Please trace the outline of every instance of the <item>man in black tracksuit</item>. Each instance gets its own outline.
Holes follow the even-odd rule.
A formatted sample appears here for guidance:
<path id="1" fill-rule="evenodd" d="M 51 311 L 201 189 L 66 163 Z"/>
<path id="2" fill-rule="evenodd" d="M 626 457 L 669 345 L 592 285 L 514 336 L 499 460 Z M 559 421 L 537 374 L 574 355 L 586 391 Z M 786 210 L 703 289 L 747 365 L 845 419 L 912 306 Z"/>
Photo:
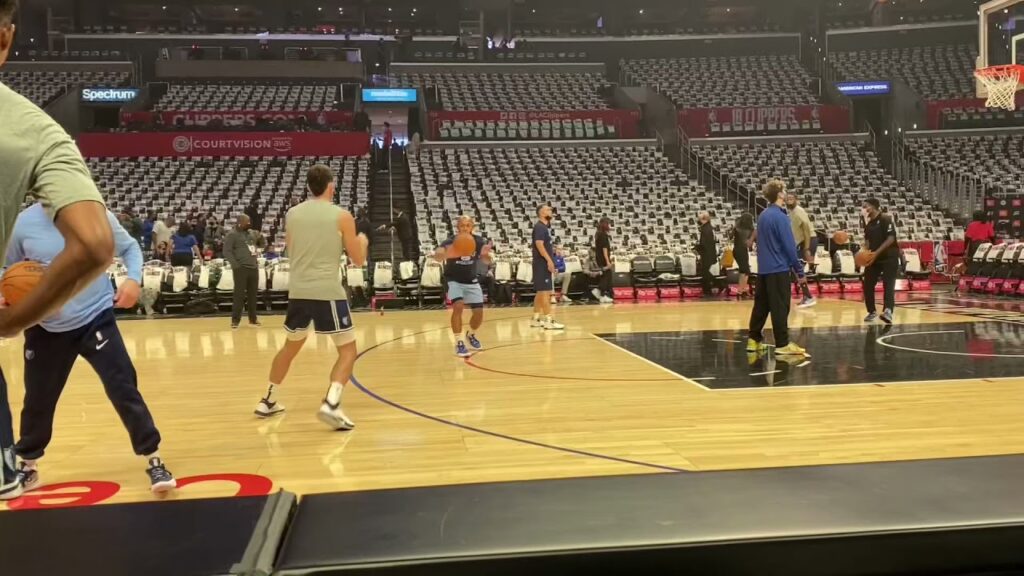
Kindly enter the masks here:
<path id="1" fill-rule="evenodd" d="M 700 265 L 699 270 L 701 278 L 704 296 L 708 296 L 712 294 L 713 282 L 713 277 L 710 270 L 717 260 L 717 245 L 710 219 L 710 215 L 706 212 L 701 212 L 699 216 L 700 231 L 699 242 L 697 247 L 700 259 Z"/>
<path id="2" fill-rule="evenodd" d="M 895 305 L 895 285 L 899 269 L 900 256 L 895 225 L 890 215 L 882 213 L 879 200 L 868 197 L 863 203 L 863 213 L 866 220 L 865 231 L 865 239 L 866 249 L 869 254 L 868 265 L 864 268 L 863 283 L 864 301 L 868 314 L 864 321 L 871 322 L 878 318 L 874 293 L 877 283 L 881 278 L 884 288 L 882 321 L 892 325 Z"/>
<path id="3" fill-rule="evenodd" d="M 258 296 L 258 277 L 259 273 L 257 255 L 258 251 L 254 237 L 249 231 L 251 223 L 250 217 L 243 214 L 238 219 L 236 227 L 224 238 L 224 258 L 230 263 L 234 280 L 234 287 L 231 325 L 234 330 L 239 327 L 244 302 L 248 300 L 248 311 L 250 326 L 260 326 L 256 311 Z"/>

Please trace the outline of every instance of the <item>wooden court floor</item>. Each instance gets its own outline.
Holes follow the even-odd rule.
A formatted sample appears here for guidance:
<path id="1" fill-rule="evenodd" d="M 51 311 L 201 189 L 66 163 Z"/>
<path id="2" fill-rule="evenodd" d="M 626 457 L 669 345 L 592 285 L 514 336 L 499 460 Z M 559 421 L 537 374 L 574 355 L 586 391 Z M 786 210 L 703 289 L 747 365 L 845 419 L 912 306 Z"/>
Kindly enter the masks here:
<path id="1" fill-rule="evenodd" d="M 454 357 L 446 311 L 363 313 L 355 316 L 362 355 L 356 365 L 357 385 L 347 389 L 343 403 L 358 427 L 352 433 L 331 432 L 314 418 L 334 355 L 327 339 L 310 340 L 278 396 L 289 412 L 271 421 L 258 420 L 252 411 L 265 388 L 268 365 L 283 337 L 279 317 L 267 317 L 262 328 L 231 331 L 225 318 L 124 321 L 120 326 L 137 365 L 142 389 L 163 435 L 162 456 L 178 478 L 240 474 L 268 478 L 267 484 L 301 494 L 396 487 L 585 476 L 795 466 L 1024 453 L 1024 368 L 1019 325 L 988 347 L 959 349 L 959 334 L 1001 334 L 1002 324 L 962 315 L 906 308 L 899 310 L 893 332 L 910 331 L 901 344 L 876 349 L 877 328 L 864 328 L 862 303 L 827 299 L 810 311 L 794 311 L 790 319 L 797 339 L 815 355 L 810 362 L 781 366 L 744 355 L 742 339 L 751 305 L 737 302 L 560 307 L 557 314 L 569 327 L 563 334 L 530 329 L 528 308 L 489 310 L 480 337 L 489 349 L 467 362 Z M 142 460 L 132 454 L 126 434 L 87 363 L 78 362 L 57 412 L 54 439 L 40 469 L 44 485 L 71 483 L 53 496 L 76 492 L 75 482 L 97 482 L 117 489 L 102 502 L 150 500 Z M 21 339 L 0 343 L 0 359 L 18 412 L 23 394 Z M 171 499 L 234 495 L 238 486 L 223 479 L 186 485 Z M 701 377 L 658 365 L 626 339 L 652 333 L 645 345 L 687 366 L 699 366 Z M 915 369 L 929 370 L 952 358 L 941 378 L 914 379 Z M 743 375 L 727 388 L 709 387 L 719 372 Z M 932 332 L 938 334 L 938 355 L 924 349 Z M 889 369 L 898 371 L 901 382 L 877 381 Z M 816 366 L 821 383 L 800 376 Z M 874 382 L 858 381 L 858 375 L 872 372 Z"/>

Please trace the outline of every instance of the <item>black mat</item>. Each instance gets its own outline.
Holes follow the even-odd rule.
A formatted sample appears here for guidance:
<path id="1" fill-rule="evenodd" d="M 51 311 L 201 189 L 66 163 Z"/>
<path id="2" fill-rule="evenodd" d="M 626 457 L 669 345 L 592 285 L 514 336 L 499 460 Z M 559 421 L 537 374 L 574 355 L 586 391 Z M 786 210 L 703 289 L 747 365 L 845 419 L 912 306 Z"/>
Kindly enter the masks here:
<path id="1" fill-rule="evenodd" d="M 1024 376 L 1024 326 L 1002 322 L 958 322 L 935 324 L 906 324 L 887 326 L 880 324 L 834 327 L 805 328 L 791 331 L 791 339 L 806 347 L 812 356 L 810 360 L 764 353 L 752 354 L 746 353 L 746 331 L 646 332 L 597 335 L 607 341 L 711 389 L 718 389 L 870 383 L 881 385 L 898 382 L 970 379 Z"/>
<path id="2" fill-rule="evenodd" d="M 205 576 L 229 574 L 233 565 L 242 559 L 268 497 L 255 497 L 191 500 L 5 512 L 0 515 L 0 573 L 13 576 L 99 575 L 106 576 Z"/>
<path id="3" fill-rule="evenodd" d="M 685 474 L 665 474 L 457 486 L 320 495 L 304 497 L 279 556 L 278 571 L 282 574 L 567 574 L 742 574 L 779 576 L 854 574 L 957 574 L 1024 569 L 1024 456 Z"/>

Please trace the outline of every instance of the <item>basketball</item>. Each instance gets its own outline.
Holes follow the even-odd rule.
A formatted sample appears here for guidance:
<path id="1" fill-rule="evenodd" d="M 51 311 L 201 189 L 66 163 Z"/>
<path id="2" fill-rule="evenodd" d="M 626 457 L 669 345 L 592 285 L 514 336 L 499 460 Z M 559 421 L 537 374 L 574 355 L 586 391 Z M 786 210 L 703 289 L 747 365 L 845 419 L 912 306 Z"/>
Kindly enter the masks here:
<path id="1" fill-rule="evenodd" d="M 14 305 L 35 288 L 47 268 L 39 262 L 31 261 L 23 261 L 14 264 L 8 268 L 0 281 L 0 292 L 8 305 Z"/>
<path id="2" fill-rule="evenodd" d="M 874 255 L 870 250 L 862 249 L 856 253 L 854 257 L 856 265 L 860 268 L 864 268 L 870 264 L 872 260 Z"/>
<path id="3" fill-rule="evenodd" d="M 845 231 L 837 231 L 833 236 L 832 240 L 834 244 L 841 246 L 849 244 L 849 234 Z"/>
<path id="4" fill-rule="evenodd" d="M 475 255 L 476 247 L 476 241 L 473 235 L 468 233 L 460 233 L 455 237 L 452 248 L 455 257 L 463 257 Z"/>

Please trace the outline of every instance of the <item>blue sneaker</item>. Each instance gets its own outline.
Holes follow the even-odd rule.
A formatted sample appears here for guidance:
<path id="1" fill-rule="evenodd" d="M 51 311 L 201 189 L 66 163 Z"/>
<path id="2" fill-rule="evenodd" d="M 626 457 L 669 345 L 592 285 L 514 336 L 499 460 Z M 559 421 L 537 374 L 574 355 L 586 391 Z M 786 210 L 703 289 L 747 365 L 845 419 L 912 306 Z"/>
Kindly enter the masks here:
<path id="1" fill-rule="evenodd" d="M 481 343 L 474 334 L 467 334 L 468 341 L 471 348 L 474 352 L 478 352 L 483 350 L 483 347 Z"/>
<path id="2" fill-rule="evenodd" d="M 464 342 L 459 341 L 456 346 L 456 356 L 463 358 L 467 358 L 471 356 L 471 354 L 467 348 Z"/>

